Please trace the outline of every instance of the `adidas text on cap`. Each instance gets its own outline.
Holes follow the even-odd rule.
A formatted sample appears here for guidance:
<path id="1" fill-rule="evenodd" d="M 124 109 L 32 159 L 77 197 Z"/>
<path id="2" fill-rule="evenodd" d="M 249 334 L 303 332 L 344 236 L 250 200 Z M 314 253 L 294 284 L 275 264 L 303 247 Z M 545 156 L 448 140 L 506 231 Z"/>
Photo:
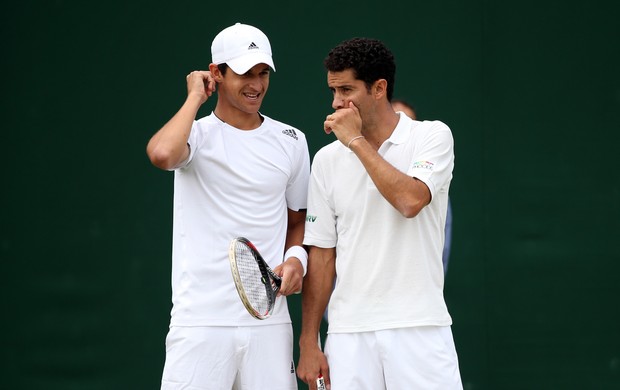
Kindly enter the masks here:
<path id="1" fill-rule="evenodd" d="M 211 46 L 212 58 L 212 62 L 219 65 L 225 63 L 237 74 L 244 74 L 254 66 L 260 63 L 264 63 L 268 65 L 275 71 L 275 66 L 272 57 L 272 53 L 270 43 L 266 35 L 257 28 L 246 24 L 237 23 L 221 31 L 214 39 Z"/>

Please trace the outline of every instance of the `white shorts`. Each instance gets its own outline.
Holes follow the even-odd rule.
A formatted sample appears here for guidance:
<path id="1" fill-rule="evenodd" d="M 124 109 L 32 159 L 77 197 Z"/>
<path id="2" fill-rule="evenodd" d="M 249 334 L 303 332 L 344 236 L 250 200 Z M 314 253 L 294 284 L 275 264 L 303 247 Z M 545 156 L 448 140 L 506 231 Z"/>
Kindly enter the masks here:
<path id="1" fill-rule="evenodd" d="M 293 359 L 293 332 L 290 323 L 273 325 L 246 327 L 171 327 L 166 339 L 166 359 L 162 379 L 161 390 L 243 390 L 258 389 L 297 390 L 297 383 Z"/>
<path id="2" fill-rule="evenodd" d="M 326 338 L 325 353 L 328 360 L 331 385 L 331 390 L 380 390 L 393 389 L 430 390 L 434 389 L 449 390 L 463 389 L 461 382 L 456 351 L 450 327 L 425 326 L 356 333 L 332 333 Z"/>

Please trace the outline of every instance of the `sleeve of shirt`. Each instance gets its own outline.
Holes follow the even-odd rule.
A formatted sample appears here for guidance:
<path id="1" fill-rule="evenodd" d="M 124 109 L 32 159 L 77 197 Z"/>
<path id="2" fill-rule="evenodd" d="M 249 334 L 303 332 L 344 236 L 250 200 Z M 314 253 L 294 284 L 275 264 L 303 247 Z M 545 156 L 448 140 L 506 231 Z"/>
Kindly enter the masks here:
<path id="1" fill-rule="evenodd" d="M 299 147 L 295 156 L 293 169 L 291 177 L 287 186 L 286 195 L 287 207 L 293 211 L 297 211 L 307 208 L 308 182 L 310 171 L 310 162 L 307 142 L 305 137 L 300 137 L 299 142 Z"/>
<path id="2" fill-rule="evenodd" d="M 332 206 L 329 201 L 330 197 L 327 193 L 326 186 L 324 179 L 324 173 L 322 167 L 320 154 L 317 154 L 314 159 L 311 172 L 308 193 L 308 209 L 305 226 L 304 244 L 324 248 L 331 248 L 335 247 L 337 242 L 336 225 L 336 217 Z"/>
<path id="3" fill-rule="evenodd" d="M 433 121 L 422 124 L 431 127 L 424 134 L 420 147 L 417 147 L 407 173 L 410 177 L 415 177 L 424 182 L 428 187 L 432 196 L 449 183 L 452 177 L 452 172 L 454 165 L 454 146 L 452 134 L 448 126 L 439 121 Z"/>
<path id="4" fill-rule="evenodd" d="M 192 160 L 194 156 L 199 144 L 201 143 L 204 136 L 204 132 L 198 130 L 200 129 L 201 123 L 195 120 L 192 125 L 189 136 L 187 142 L 189 149 L 189 155 L 187 159 L 178 166 L 174 168 L 175 170 L 184 168 L 188 166 Z"/>

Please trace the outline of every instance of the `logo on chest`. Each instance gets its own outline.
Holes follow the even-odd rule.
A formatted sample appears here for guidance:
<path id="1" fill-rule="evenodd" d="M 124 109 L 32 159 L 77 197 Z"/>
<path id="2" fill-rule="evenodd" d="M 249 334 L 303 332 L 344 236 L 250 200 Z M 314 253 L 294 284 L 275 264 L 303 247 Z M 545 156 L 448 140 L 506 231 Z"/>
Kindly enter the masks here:
<path id="1" fill-rule="evenodd" d="M 283 134 L 291 137 L 295 139 L 296 140 L 298 140 L 298 137 L 294 129 L 286 129 L 282 131 Z"/>

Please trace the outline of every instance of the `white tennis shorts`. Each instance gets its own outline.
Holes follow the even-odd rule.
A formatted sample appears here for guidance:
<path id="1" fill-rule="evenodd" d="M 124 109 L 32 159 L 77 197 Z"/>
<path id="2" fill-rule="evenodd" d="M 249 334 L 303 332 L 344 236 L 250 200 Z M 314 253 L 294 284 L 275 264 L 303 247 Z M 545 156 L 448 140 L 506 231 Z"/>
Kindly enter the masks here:
<path id="1" fill-rule="evenodd" d="M 293 359 L 293 332 L 290 324 L 245 327 L 171 327 L 166 339 L 166 359 L 162 379 L 161 390 L 247 390 L 262 389 L 297 390 L 297 382 Z"/>
<path id="2" fill-rule="evenodd" d="M 425 326 L 356 333 L 330 333 L 326 340 L 325 353 L 328 360 L 331 385 L 331 390 L 384 390 L 388 389 L 429 390 L 462 390 L 457 356 L 450 327 Z"/>

